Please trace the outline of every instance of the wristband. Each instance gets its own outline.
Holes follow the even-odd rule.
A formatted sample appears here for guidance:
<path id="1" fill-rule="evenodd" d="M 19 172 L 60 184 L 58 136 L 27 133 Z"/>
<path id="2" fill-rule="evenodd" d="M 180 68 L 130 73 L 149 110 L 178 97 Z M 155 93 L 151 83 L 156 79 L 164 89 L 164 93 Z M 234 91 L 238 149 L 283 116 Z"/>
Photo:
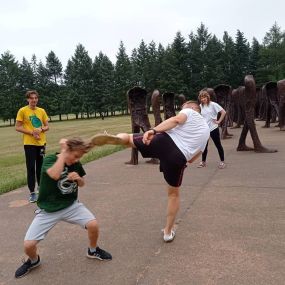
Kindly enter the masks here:
<path id="1" fill-rule="evenodd" d="M 157 131 L 153 128 L 149 129 L 152 130 L 154 135 L 156 135 Z"/>

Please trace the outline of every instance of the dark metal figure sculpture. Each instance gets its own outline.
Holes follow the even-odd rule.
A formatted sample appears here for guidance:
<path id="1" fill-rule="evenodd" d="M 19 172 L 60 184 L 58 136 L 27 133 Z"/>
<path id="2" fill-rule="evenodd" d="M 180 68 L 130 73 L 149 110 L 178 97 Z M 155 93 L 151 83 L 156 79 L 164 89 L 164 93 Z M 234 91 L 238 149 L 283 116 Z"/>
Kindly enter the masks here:
<path id="1" fill-rule="evenodd" d="M 256 90 L 256 97 L 255 112 L 255 118 L 259 118 L 260 103 L 261 103 L 262 92 L 260 87 L 257 87 Z"/>
<path id="2" fill-rule="evenodd" d="M 156 89 L 156 90 L 153 91 L 151 98 L 152 109 L 153 111 L 155 122 L 155 126 L 156 126 L 162 122 L 161 114 L 160 110 L 161 102 L 161 96 L 160 91 Z"/>
<path id="3" fill-rule="evenodd" d="M 182 105 L 186 102 L 186 98 L 184 94 L 180 94 L 177 96 L 178 106 L 179 110 L 181 110 Z"/>
<path id="4" fill-rule="evenodd" d="M 279 101 L 279 126 L 281 131 L 285 131 L 285 79 L 284 79 L 277 82 L 278 95 Z"/>
<path id="5" fill-rule="evenodd" d="M 245 117 L 244 110 L 242 107 L 241 102 L 241 98 L 244 96 L 245 88 L 244 86 L 239 86 L 238 88 L 233 90 L 232 92 L 231 101 L 232 109 L 232 113 L 233 121 L 237 124 L 231 128 L 240 128 L 244 121 Z"/>
<path id="6" fill-rule="evenodd" d="M 266 118 L 266 122 L 264 126 L 265 128 L 269 128 L 270 126 L 270 122 L 272 119 L 272 122 L 276 122 L 276 114 L 279 118 L 279 101 L 277 95 L 277 83 L 272 81 L 267 83 L 263 86 L 263 89 L 266 95 L 267 99 L 267 105 Z"/>
<path id="7" fill-rule="evenodd" d="M 155 122 L 155 126 L 159 125 L 162 121 L 160 109 L 161 103 L 161 95 L 159 90 L 155 89 L 152 94 L 151 98 L 151 102 L 154 118 Z M 159 164 L 159 159 L 155 158 L 151 158 L 151 159 L 145 162 L 149 163 L 154 164 Z"/>
<path id="8" fill-rule="evenodd" d="M 147 91 L 144 89 L 140 87 L 133 87 L 133 88 L 129 90 L 127 94 L 128 96 L 128 101 L 131 117 L 132 129 L 132 133 L 139 133 L 141 129 L 144 132 L 150 129 L 151 127 L 147 112 L 146 99 L 147 101 Z M 131 159 L 127 164 L 137 165 L 138 163 L 138 153 L 137 149 L 132 149 Z"/>
<path id="9" fill-rule="evenodd" d="M 176 115 L 175 110 L 175 104 L 174 98 L 175 100 L 175 94 L 172 92 L 165 92 L 162 97 L 163 97 L 163 102 L 164 114 L 164 118 L 165 120 Z"/>
<path id="10" fill-rule="evenodd" d="M 233 134 L 229 134 L 227 128 L 232 120 L 230 117 L 230 98 L 232 91 L 232 90 L 231 86 L 223 84 L 221 84 L 214 87 L 214 91 L 216 95 L 217 101 L 218 104 L 224 108 L 224 109 L 227 113 L 221 125 L 222 131 L 221 135 L 221 139 L 226 139 L 231 137 L 232 135 Z"/>
<path id="11" fill-rule="evenodd" d="M 252 75 L 247 75 L 244 81 L 245 91 L 243 96 L 241 99 L 242 107 L 245 111 L 245 119 L 243 128 L 240 136 L 239 143 L 238 148 L 237 146 L 237 151 L 245 151 L 254 150 L 255 152 L 266 153 L 270 153 L 277 152 L 277 150 L 265 148 L 261 143 L 259 139 L 254 120 L 254 111 L 256 100 L 256 88 L 255 81 Z M 254 148 L 249 148 L 251 147 L 246 146 L 246 137 L 249 130 L 253 141 Z"/>
<path id="12" fill-rule="evenodd" d="M 267 99 L 266 90 L 264 86 L 261 89 L 260 96 L 256 99 L 259 100 L 259 110 L 257 120 L 262 121 L 266 121 L 267 105 Z"/>

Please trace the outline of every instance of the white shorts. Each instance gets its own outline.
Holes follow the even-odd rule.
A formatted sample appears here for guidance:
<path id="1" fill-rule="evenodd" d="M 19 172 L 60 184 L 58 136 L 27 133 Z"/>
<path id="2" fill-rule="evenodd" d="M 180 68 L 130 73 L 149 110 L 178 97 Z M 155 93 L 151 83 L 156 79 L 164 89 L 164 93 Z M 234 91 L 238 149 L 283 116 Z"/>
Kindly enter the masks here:
<path id="1" fill-rule="evenodd" d="M 35 240 L 39 241 L 44 239 L 47 234 L 58 222 L 63 221 L 74 224 L 77 224 L 86 229 L 86 224 L 90 221 L 96 219 L 94 215 L 80 202 L 76 201 L 70 206 L 62 210 L 54 212 L 47 212 L 43 209 L 39 209 L 35 211 L 36 215 L 29 228 L 25 236 L 25 240 Z"/>

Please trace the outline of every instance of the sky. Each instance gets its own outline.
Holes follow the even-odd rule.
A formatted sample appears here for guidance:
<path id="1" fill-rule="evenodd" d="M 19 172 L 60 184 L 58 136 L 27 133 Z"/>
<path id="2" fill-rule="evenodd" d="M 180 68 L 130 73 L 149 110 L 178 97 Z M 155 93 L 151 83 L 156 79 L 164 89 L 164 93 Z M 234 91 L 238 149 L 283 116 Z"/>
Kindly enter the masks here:
<path id="1" fill-rule="evenodd" d="M 276 21 L 283 32 L 285 28 L 285 0 L 273 0 L 269 1 L 253 0 L 139 0 L 12 0 L 0 0 L 0 55 L 9 50 L 20 64 L 23 57 L 30 61 L 33 54 L 44 63 L 49 52 L 53 50 L 65 68 L 67 62 L 74 54 L 76 47 L 79 43 L 83 45 L 93 60 L 102 51 L 114 64 L 121 40 L 126 48 L 127 55 L 131 55 L 132 50 L 138 47 L 142 39 L 147 45 L 153 40 L 157 45 L 160 43 L 165 47 L 172 42 L 179 30 L 187 42 L 190 32 L 196 33 L 198 27 L 203 23 L 211 34 L 215 34 L 221 41 L 225 30 L 234 39 L 238 29 L 244 33 L 245 38 L 251 43 L 254 36 L 261 44 L 265 35 Z"/>

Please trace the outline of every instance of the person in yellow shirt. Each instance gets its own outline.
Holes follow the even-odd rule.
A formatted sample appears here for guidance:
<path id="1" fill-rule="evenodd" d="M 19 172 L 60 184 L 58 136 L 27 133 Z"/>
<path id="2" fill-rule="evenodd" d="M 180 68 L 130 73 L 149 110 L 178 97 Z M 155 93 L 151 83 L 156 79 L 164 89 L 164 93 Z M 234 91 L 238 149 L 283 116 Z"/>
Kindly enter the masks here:
<path id="1" fill-rule="evenodd" d="M 40 175 L 43 158 L 45 154 L 46 138 L 46 133 L 49 129 L 48 122 L 48 117 L 45 110 L 43 108 L 37 107 L 39 96 L 38 92 L 34 90 L 26 91 L 26 96 L 28 103 L 28 105 L 19 109 L 17 114 L 16 121 L 16 131 L 23 133 L 23 140 L 26 162 L 27 174 L 27 178 L 28 186 L 30 193 L 29 201 L 33 203 L 37 201 L 37 193 L 35 192 L 36 180 L 38 185 L 40 184 Z"/>

